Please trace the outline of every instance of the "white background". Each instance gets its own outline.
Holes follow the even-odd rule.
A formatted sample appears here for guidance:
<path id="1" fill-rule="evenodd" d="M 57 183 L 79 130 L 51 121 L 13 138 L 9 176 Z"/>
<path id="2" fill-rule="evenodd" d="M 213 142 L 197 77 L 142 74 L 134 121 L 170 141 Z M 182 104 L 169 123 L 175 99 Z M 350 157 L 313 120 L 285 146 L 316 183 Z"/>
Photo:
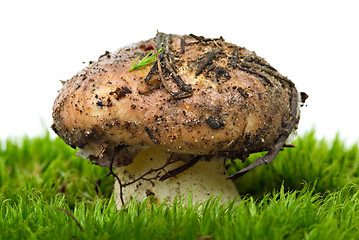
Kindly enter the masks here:
<path id="1" fill-rule="evenodd" d="M 299 132 L 301 134 L 315 126 L 318 137 L 333 138 L 337 132 L 348 142 L 355 142 L 359 140 L 358 113 L 357 109 L 359 85 L 359 8 L 354 1 L 225 1 L 180 1 L 129 0 L 125 1 L 41 1 L 1 1 L 0 9 L 0 139 L 27 135 L 34 136 L 41 134 L 52 124 L 51 114 L 53 102 L 61 85 L 59 80 L 67 80 L 107 50 L 112 51 L 137 41 L 153 37 L 157 29 L 166 33 L 185 34 L 192 33 L 209 37 L 217 37 L 222 36 L 228 41 L 255 51 L 295 83 L 300 91 L 305 91 L 310 97 L 307 102 L 307 107 L 303 108 Z"/>

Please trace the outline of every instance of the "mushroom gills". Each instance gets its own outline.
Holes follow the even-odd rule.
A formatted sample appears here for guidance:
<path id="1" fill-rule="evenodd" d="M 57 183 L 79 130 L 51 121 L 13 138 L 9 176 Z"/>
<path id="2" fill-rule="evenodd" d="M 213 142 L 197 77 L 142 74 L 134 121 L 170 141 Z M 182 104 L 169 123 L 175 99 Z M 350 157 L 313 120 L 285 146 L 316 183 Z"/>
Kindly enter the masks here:
<path id="1" fill-rule="evenodd" d="M 203 202 L 207 200 L 211 197 L 221 195 L 220 201 L 226 201 L 238 198 L 238 192 L 233 182 L 229 180 L 226 172 L 224 163 L 225 157 L 212 157 L 208 160 L 202 160 L 198 161 L 187 169 L 179 173 L 164 180 L 163 176 L 180 167 L 186 165 L 186 161 L 177 160 L 171 161 L 171 154 L 160 148 L 151 147 L 142 150 L 138 153 L 130 165 L 116 168 L 115 173 L 119 177 L 122 187 L 120 187 L 119 181 L 115 181 L 114 192 L 117 208 L 120 209 L 124 203 L 129 202 L 133 197 L 142 200 L 148 196 L 153 195 L 154 202 L 159 203 L 164 201 L 168 203 L 172 203 L 176 197 L 186 197 L 191 196 L 192 202 Z"/>

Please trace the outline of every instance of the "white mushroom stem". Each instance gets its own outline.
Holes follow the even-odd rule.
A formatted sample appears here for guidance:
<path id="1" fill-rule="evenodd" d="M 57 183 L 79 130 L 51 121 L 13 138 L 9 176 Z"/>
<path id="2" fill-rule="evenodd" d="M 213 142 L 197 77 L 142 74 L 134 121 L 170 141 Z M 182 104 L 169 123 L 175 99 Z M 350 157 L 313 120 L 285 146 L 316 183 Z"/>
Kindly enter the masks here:
<path id="1" fill-rule="evenodd" d="M 117 208 L 120 209 L 123 204 L 129 202 L 133 197 L 141 200 L 145 198 L 149 195 L 154 195 L 155 202 L 158 203 L 165 201 L 168 203 L 172 203 L 176 196 L 181 197 L 187 197 L 190 195 L 194 202 L 203 202 L 212 196 L 221 195 L 221 201 L 225 201 L 232 200 L 238 197 L 238 192 L 232 181 L 227 179 L 228 176 L 225 170 L 224 163 L 225 158 L 219 157 L 214 157 L 208 161 L 199 161 L 184 171 L 163 181 L 159 178 L 168 172 L 186 164 L 185 162 L 179 161 L 166 165 L 170 159 L 170 154 L 161 149 L 155 148 L 149 148 L 143 150 L 138 153 L 131 164 L 127 166 L 118 168 L 115 171 L 121 182 L 121 184 L 126 186 L 120 187 L 119 182 L 115 180 L 114 194 L 116 201 Z M 152 169 L 156 169 L 159 171 L 154 171 L 147 174 Z M 128 185 L 125 183 L 132 183 Z"/>

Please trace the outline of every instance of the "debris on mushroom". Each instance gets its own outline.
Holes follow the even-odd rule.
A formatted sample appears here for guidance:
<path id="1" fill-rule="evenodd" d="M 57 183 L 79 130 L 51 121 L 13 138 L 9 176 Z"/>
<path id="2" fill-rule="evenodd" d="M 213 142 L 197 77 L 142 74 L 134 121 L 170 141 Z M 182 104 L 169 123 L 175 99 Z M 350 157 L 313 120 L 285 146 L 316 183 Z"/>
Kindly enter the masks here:
<path id="1" fill-rule="evenodd" d="M 299 119 L 300 97 L 293 82 L 281 74 L 267 62 L 253 52 L 233 44 L 225 42 L 223 38 L 211 39 L 191 34 L 182 36 L 158 33 L 155 37 L 120 49 L 113 53 L 107 52 L 65 83 L 54 103 L 53 112 L 53 129 L 68 145 L 79 149 L 78 154 L 84 158 L 89 158 L 93 163 L 107 168 L 115 178 L 115 192 L 118 208 L 134 197 L 142 198 L 152 194 L 156 201 L 172 201 L 175 196 L 187 196 L 191 194 L 194 201 L 203 201 L 213 195 L 221 195 L 224 201 L 236 197 L 238 193 L 232 181 L 255 167 L 272 161 L 279 151 L 286 146 L 289 135 L 296 131 Z M 244 161 L 250 154 L 261 151 L 268 151 L 267 155 L 232 176 L 227 176 L 224 165 L 226 158 L 239 158 Z"/>

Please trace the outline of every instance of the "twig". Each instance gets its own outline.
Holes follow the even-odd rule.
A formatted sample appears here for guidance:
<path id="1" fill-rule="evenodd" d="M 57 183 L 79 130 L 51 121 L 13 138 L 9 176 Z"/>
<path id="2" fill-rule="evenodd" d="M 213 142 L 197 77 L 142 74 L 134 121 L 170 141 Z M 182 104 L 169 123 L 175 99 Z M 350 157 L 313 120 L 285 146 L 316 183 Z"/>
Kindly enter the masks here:
<path id="1" fill-rule="evenodd" d="M 279 137 L 275 144 L 263 158 L 260 157 L 256 159 L 256 161 L 247 167 L 230 176 L 231 177 L 227 177 L 232 180 L 244 175 L 246 173 L 252 169 L 261 165 L 270 163 L 282 149 L 285 145 L 285 143 L 288 137 L 297 123 L 298 121 L 297 115 L 298 101 L 298 93 L 295 87 L 293 85 L 291 88 L 292 93 L 291 94 L 291 101 L 290 105 L 291 113 L 291 118 L 285 127 L 284 126 L 283 132 Z"/>
<path id="2" fill-rule="evenodd" d="M 156 55 L 157 61 L 157 65 L 161 81 L 166 90 L 167 90 L 173 99 L 179 99 L 191 96 L 192 94 L 192 90 L 191 86 L 188 85 L 183 82 L 183 80 L 178 77 L 176 80 L 177 84 L 180 84 L 181 81 L 183 83 L 180 85 L 181 89 L 183 88 L 187 90 L 188 91 L 180 92 L 173 92 L 169 87 L 167 84 L 165 79 L 164 78 L 162 69 L 161 62 L 158 55 Z M 156 44 L 152 42 L 152 45 L 155 51 L 157 51 Z M 164 56 L 164 59 L 168 61 L 166 58 L 166 56 Z M 166 64 L 167 66 L 166 65 L 167 69 L 169 65 Z M 174 76 L 173 72 L 172 71 L 172 76 Z M 167 50 L 163 50 L 164 53 Z"/>
<path id="3" fill-rule="evenodd" d="M 175 94 L 169 87 L 167 84 L 165 78 L 164 80 L 162 69 L 161 62 L 158 55 L 156 54 L 157 65 L 161 81 L 166 90 L 170 93 L 171 96 L 174 96 Z M 156 52 L 157 50 L 156 46 L 154 42 L 152 42 L 152 47 L 153 47 Z M 162 51 L 165 52 L 165 50 Z"/>
<path id="4" fill-rule="evenodd" d="M 106 176 L 112 175 L 118 181 L 120 190 L 120 199 L 123 206 L 125 204 L 123 194 L 123 188 L 135 183 L 141 180 L 148 181 L 154 186 L 153 180 L 158 180 L 159 178 L 162 182 L 163 181 L 178 174 L 192 166 L 199 160 L 199 157 L 196 158 L 182 166 L 168 172 L 165 168 L 170 165 L 174 163 L 180 161 L 178 160 L 170 160 L 171 158 L 170 156 L 167 162 L 160 167 L 159 168 L 151 169 L 143 174 L 139 177 L 131 181 L 126 183 L 122 183 L 119 177 L 114 173 L 113 169 L 114 159 L 116 155 L 117 152 L 122 150 L 125 146 L 126 145 L 122 146 L 118 149 L 114 149 L 114 153 L 111 159 L 111 161 L 109 167 L 109 172 Z M 152 173 L 156 173 L 156 175 L 151 177 L 147 175 L 152 174 Z M 161 177 L 162 170 L 165 174 Z"/>
<path id="5" fill-rule="evenodd" d="M 185 41 L 185 37 L 182 37 L 180 40 L 180 53 L 183 54 L 184 54 L 185 50 L 185 43 L 186 45 Z"/>
<path id="6" fill-rule="evenodd" d="M 236 49 L 232 51 L 232 54 L 230 62 L 228 63 L 229 65 L 230 66 L 234 68 L 237 66 L 239 58 L 239 54 L 238 49 Z"/>
<path id="7" fill-rule="evenodd" d="M 195 74 L 197 76 L 203 72 L 203 71 L 206 67 L 208 65 L 212 62 L 215 57 L 215 51 L 211 51 L 205 54 L 203 59 L 202 59 L 198 65 L 198 67 Z"/>
<path id="8" fill-rule="evenodd" d="M 150 169 L 150 170 L 139 177 L 130 182 L 123 184 L 123 187 L 125 187 L 136 182 L 140 180 L 143 180 L 151 182 L 151 184 L 153 184 L 152 180 L 156 180 L 160 177 L 161 171 L 167 172 L 164 168 L 171 164 L 176 162 L 179 160 L 174 160 L 176 161 L 168 161 L 162 166 L 156 169 Z M 157 172 L 158 172 L 156 176 L 148 178 L 145 178 L 146 176 L 153 173 Z"/>
<path id="9" fill-rule="evenodd" d="M 63 212 L 72 218 L 83 233 L 84 230 L 83 227 L 81 225 L 78 221 L 73 215 L 71 212 L 65 209 L 59 208 L 56 209 Z"/>
<path id="10" fill-rule="evenodd" d="M 159 179 L 161 181 L 163 181 L 171 177 L 173 177 L 186 170 L 191 167 L 198 162 L 201 156 L 197 156 L 197 157 L 193 159 L 187 163 L 179 167 L 168 172 Z"/>
<path id="11" fill-rule="evenodd" d="M 256 76 L 261 80 L 263 79 L 265 81 L 260 81 L 265 85 L 268 85 L 272 87 L 273 85 L 269 79 L 265 76 L 257 72 L 246 68 L 238 67 L 236 67 L 240 70 L 251 74 Z"/>
<path id="12" fill-rule="evenodd" d="M 208 42 L 217 40 L 224 41 L 223 37 L 222 36 L 218 38 L 206 38 L 202 36 L 198 36 L 191 33 L 190 35 L 189 33 L 189 36 L 195 39 L 200 42 Z"/>
<path id="13" fill-rule="evenodd" d="M 111 175 L 115 177 L 114 178 L 118 181 L 120 190 L 120 198 L 122 205 L 124 205 L 123 192 L 123 185 L 121 181 L 117 175 L 113 172 L 113 166 L 114 158 L 117 152 L 118 151 L 119 151 L 125 147 L 121 147 L 119 150 L 115 151 L 114 152 L 113 156 L 112 156 L 109 168 L 109 174 L 108 172 L 107 176 Z"/>
<path id="14" fill-rule="evenodd" d="M 152 67 L 147 75 L 144 80 L 148 85 L 150 80 L 152 76 L 152 75 L 157 69 L 157 61 L 155 61 Z M 163 50 L 159 57 L 160 59 L 160 61 L 162 61 L 164 56 L 164 52 Z"/>
<path id="15" fill-rule="evenodd" d="M 148 127 L 144 127 L 145 130 L 149 136 L 152 141 L 156 144 L 159 142 L 154 138 L 154 137 L 151 131 Z"/>
<path id="16" fill-rule="evenodd" d="M 168 60 L 169 59 L 165 57 L 164 59 L 166 66 L 168 70 L 171 74 L 170 74 L 177 84 L 183 91 L 188 92 L 192 92 L 192 87 L 184 82 L 177 73 L 178 72 L 175 72 Z"/>
<path id="17" fill-rule="evenodd" d="M 247 71 L 249 73 L 254 74 L 264 79 L 266 83 L 272 86 L 272 85 L 268 78 L 267 78 L 263 75 L 258 73 L 258 72 L 250 70 L 248 69 L 257 69 L 261 71 L 279 79 L 280 81 L 283 80 L 288 83 L 291 87 L 294 86 L 294 83 L 286 77 L 281 75 L 275 68 L 268 64 L 261 58 L 259 57 L 255 54 L 250 54 L 252 55 L 244 56 L 243 60 L 238 68 L 243 71 Z"/>

